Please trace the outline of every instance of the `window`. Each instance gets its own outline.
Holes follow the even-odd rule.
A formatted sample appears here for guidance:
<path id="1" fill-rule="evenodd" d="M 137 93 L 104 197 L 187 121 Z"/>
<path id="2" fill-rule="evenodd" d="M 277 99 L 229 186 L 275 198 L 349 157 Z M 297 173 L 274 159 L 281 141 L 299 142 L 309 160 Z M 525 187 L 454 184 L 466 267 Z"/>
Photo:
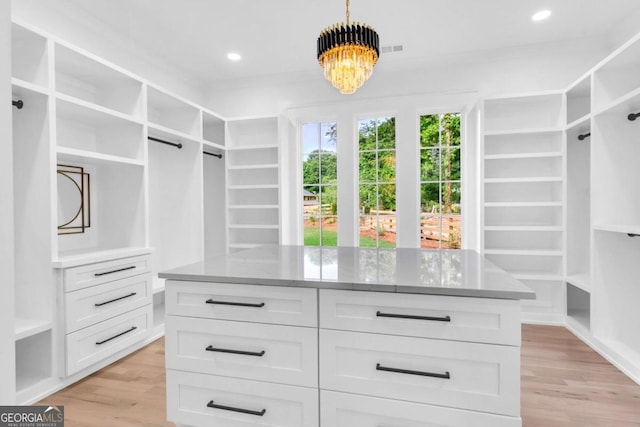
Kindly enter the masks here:
<path id="1" fill-rule="evenodd" d="M 304 245 L 309 246 L 337 246 L 337 127 L 335 122 L 325 122 L 323 123 L 309 123 L 303 124 L 302 133 L 302 146 L 303 199 Z"/>
<path id="2" fill-rule="evenodd" d="M 460 130 L 460 113 L 446 113 L 445 114 L 425 115 L 420 117 L 420 164 L 421 196 L 421 214 L 420 235 L 422 248 L 434 248 L 455 249 L 461 247 L 461 210 L 460 203 L 461 197 Z"/>
<path id="3" fill-rule="evenodd" d="M 395 117 L 390 117 L 360 120 L 359 127 L 359 238 L 361 247 L 395 247 L 396 241 L 396 168 Z"/>

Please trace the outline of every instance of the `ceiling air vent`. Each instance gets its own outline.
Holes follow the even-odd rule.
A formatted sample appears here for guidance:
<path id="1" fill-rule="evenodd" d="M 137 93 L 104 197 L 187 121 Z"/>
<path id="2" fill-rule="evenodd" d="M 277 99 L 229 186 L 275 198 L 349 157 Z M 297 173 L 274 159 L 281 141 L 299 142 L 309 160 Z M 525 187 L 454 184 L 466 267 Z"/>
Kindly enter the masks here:
<path id="1" fill-rule="evenodd" d="M 403 45 L 396 45 L 392 46 L 382 46 L 381 49 L 381 53 L 392 53 L 399 52 L 403 51 Z"/>

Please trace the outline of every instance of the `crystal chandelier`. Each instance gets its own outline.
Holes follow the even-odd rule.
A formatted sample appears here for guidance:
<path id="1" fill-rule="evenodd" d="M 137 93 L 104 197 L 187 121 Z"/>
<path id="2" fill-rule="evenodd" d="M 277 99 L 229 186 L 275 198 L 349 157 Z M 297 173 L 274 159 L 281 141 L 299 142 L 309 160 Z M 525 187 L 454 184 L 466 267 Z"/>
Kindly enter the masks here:
<path id="1" fill-rule="evenodd" d="M 361 23 L 350 24 L 349 0 L 346 0 L 346 23 L 336 24 L 322 31 L 317 41 L 317 58 L 324 71 L 325 78 L 343 94 L 353 94 L 371 75 L 379 56 L 379 36 L 373 28 Z"/>

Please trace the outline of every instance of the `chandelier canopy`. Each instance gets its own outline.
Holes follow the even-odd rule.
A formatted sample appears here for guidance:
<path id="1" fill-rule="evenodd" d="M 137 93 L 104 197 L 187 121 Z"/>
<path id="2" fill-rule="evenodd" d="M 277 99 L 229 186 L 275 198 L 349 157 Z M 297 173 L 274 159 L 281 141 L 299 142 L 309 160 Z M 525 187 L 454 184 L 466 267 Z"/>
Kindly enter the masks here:
<path id="1" fill-rule="evenodd" d="M 323 30 L 317 40 L 317 58 L 324 71 L 325 78 L 343 94 L 353 94 L 370 77 L 379 57 L 379 37 L 376 31 L 368 25 L 357 22 L 350 24 L 349 0 L 346 0 L 346 22 L 336 24 Z"/>

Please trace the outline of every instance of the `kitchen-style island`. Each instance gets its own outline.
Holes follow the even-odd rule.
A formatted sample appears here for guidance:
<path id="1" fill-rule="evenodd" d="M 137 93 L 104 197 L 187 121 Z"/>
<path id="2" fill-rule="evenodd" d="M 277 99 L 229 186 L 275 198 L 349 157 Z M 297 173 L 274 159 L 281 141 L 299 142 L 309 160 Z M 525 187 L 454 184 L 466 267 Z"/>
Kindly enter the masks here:
<path id="1" fill-rule="evenodd" d="M 330 248 L 291 246 L 262 246 L 160 273 L 166 280 L 166 351 L 168 420 L 184 426 L 387 427 L 516 427 L 520 425 L 520 299 L 536 298 L 531 290 L 472 250 L 449 250 Z"/>

